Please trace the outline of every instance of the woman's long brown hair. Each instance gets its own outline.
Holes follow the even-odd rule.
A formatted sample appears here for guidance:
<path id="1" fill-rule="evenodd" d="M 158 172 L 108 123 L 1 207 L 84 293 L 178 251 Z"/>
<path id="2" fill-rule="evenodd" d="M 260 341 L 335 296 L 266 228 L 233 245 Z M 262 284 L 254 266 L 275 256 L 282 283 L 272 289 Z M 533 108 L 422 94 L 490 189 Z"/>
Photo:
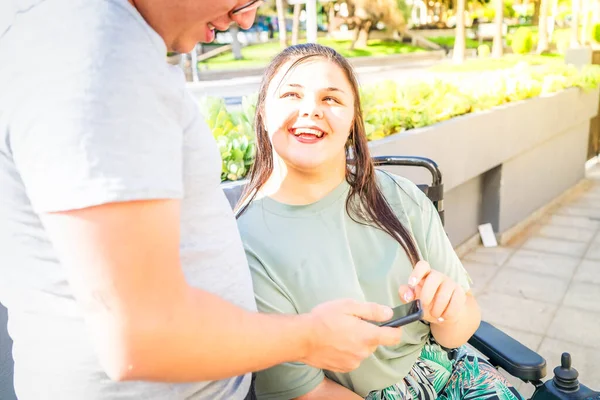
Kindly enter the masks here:
<path id="1" fill-rule="evenodd" d="M 334 63 L 342 69 L 351 85 L 355 102 L 353 123 L 350 136 L 346 146 L 346 156 L 348 160 L 346 171 L 346 179 L 351 188 L 346 203 L 346 212 L 355 222 L 376 227 L 387 233 L 399 243 L 407 254 L 413 266 L 419 259 L 419 254 L 412 237 L 396 216 L 378 186 L 374 164 L 371 158 L 365 131 L 357 79 L 349 62 L 333 49 L 313 43 L 292 46 L 287 48 L 274 58 L 266 70 L 262 80 L 258 97 L 254 125 L 256 136 L 256 158 L 249 173 L 249 181 L 236 207 L 238 217 L 243 213 L 256 196 L 258 192 L 269 179 L 273 171 L 273 149 L 263 120 L 265 102 L 270 82 L 282 66 L 290 60 L 294 60 L 286 74 L 299 64 L 313 58 L 319 57 Z"/>

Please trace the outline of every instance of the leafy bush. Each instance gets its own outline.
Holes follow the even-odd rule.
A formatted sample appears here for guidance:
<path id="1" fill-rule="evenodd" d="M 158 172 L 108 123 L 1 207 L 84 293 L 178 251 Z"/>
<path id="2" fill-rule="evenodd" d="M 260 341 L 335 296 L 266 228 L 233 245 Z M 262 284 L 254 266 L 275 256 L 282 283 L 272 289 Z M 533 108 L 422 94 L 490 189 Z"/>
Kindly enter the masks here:
<path id="1" fill-rule="evenodd" d="M 485 44 L 478 46 L 477 51 L 478 56 L 482 58 L 485 58 L 490 56 L 491 52 L 489 45 Z"/>
<path id="2" fill-rule="evenodd" d="M 200 103 L 200 110 L 213 134 L 219 149 L 222 161 L 222 168 L 221 179 L 234 181 L 243 178 L 247 173 L 255 157 L 254 129 L 253 125 L 256 101 L 256 97 L 245 97 L 242 102 L 242 110 L 227 110 L 224 99 L 211 97 L 206 97 Z"/>
<path id="3" fill-rule="evenodd" d="M 363 107 L 366 132 L 368 140 L 376 140 L 397 132 L 401 132 L 405 130 L 427 126 L 468 112 L 471 106 L 471 102 L 468 96 L 460 92 L 456 86 L 450 83 L 439 80 L 435 82 L 418 82 L 402 85 L 393 81 L 386 81 L 361 90 L 361 99 Z"/>
<path id="4" fill-rule="evenodd" d="M 504 0 L 504 12 L 503 14 L 505 18 L 512 18 L 516 16 L 516 12 L 514 8 L 514 1 L 508 0 Z"/>
<path id="5" fill-rule="evenodd" d="M 492 6 L 488 5 L 489 6 L 484 7 L 482 12 L 482 16 L 485 21 L 493 21 L 496 13 L 494 8 Z"/>
<path id="6" fill-rule="evenodd" d="M 490 71 L 441 74 L 437 79 L 403 83 L 388 81 L 362 87 L 360 93 L 367 137 L 371 141 L 407 130 L 431 125 L 461 115 L 488 109 L 503 104 L 561 91 L 570 87 L 589 89 L 596 88 L 600 83 L 600 65 L 587 65 L 580 71 L 574 67 L 559 63 L 533 65 L 523 62 L 511 68 Z M 218 144 L 222 159 L 222 180 L 235 180 L 243 178 L 254 160 L 255 152 L 253 125 L 256 97 L 243 99 L 242 110 L 227 111 L 223 99 L 207 98 L 201 104 L 201 110 Z"/>
<path id="7" fill-rule="evenodd" d="M 592 38 L 596 43 L 600 43 L 600 24 L 595 24 L 592 29 Z"/>
<path id="8" fill-rule="evenodd" d="M 551 47 L 554 47 L 551 45 L 556 45 L 557 52 L 563 54 L 569 46 L 570 42 L 570 37 L 571 33 L 570 28 L 560 28 L 554 30 L 550 38 Z M 522 28 L 527 29 L 531 32 L 532 38 L 532 49 L 535 49 L 539 41 L 539 32 L 537 26 L 531 26 Z M 506 37 L 506 45 L 512 48 L 512 43 L 515 35 L 518 29 L 509 28 L 509 32 Z"/>
<path id="9" fill-rule="evenodd" d="M 511 47 L 514 53 L 519 54 L 525 54 L 530 53 L 533 47 L 533 36 L 531 30 L 523 27 L 517 29 L 512 39 Z"/>

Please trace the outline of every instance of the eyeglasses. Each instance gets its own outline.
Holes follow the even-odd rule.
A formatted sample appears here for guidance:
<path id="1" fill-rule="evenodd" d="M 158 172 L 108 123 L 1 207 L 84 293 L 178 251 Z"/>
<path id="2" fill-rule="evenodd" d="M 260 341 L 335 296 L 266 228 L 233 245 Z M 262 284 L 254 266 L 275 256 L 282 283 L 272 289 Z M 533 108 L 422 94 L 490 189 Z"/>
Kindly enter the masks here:
<path id="1" fill-rule="evenodd" d="M 256 9 L 261 6 L 264 2 L 264 0 L 252 0 L 247 3 L 235 9 L 230 12 L 231 15 L 239 15 Z"/>

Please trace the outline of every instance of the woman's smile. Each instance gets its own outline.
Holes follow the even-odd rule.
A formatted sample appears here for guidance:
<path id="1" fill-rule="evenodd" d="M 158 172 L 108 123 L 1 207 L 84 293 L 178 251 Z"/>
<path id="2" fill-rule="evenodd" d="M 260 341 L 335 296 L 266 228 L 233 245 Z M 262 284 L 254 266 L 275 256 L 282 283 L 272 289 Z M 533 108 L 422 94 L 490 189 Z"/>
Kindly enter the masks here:
<path id="1" fill-rule="evenodd" d="M 317 127 L 294 127 L 289 129 L 290 134 L 293 135 L 298 142 L 306 144 L 313 144 L 318 142 L 324 139 L 326 135 L 325 131 Z"/>

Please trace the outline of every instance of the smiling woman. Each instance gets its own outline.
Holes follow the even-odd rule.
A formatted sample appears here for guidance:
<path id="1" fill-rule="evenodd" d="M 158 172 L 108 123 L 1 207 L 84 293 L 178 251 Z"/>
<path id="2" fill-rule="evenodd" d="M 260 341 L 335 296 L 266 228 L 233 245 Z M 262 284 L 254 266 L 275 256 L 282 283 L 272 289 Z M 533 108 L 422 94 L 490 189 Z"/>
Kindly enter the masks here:
<path id="1" fill-rule="evenodd" d="M 414 265 L 418 259 L 418 252 L 408 232 L 391 210 L 377 184 L 374 167 L 370 158 L 360 102 L 358 82 L 348 61 L 333 49 L 316 44 L 303 44 L 288 48 L 275 57 L 264 74 L 257 102 L 255 124 L 257 147 L 256 158 L 250 174 L 250 180 L 238 205 L 242 212 L 259 193 L 290 204 L 306 204 L 318 200 L 338 186 L 341 181 L 347 180 L 351 187 L 346 206 L 350 215 L 357 220 L 373 224 L 392 236 L 403 248 Z M 307 184 L 313 190 L 300 192 L 286 190 L 286 186 L 299 184 Z M 307 129 L 324 132 L 321 138 L 309 138 Z M 346 162 L 352 153 L 354 165 L 350 169 Z M 312 180 L 320 181 L 320 185 L 311 185 Z"/>
<path id="2" fill-rule="evenodd" d="M 450 398 L 461 399 L 481 395 L 487 398 L 519 398 L 517 392 L 488 364 L 467 353 L 463 346 L 479 325 L 480 314 L 477 302 L 470 292 L 469 278 L 446 236 L 436 210 L 424 194 L 408 180 L 375 169 L 369 153 L 356 78 L 347 60 L 334 50 L 317 44 L 306 44 L 288 47 L 272 61 L 263 79 L 257 103 L 255 123 L 257 152 L 246 190 L 239 205 L 238 224 L 252 273 L 254 293 L 259 310 L 266 313 L 294 314 L 305 312 L 335 298 L 369 299 L 394 307 L 416 298 L 424 305 L 423 322 L 417 321 L 402 327 L 402 343 L 380 348 L 356 369 L 348 373 L 339 373 L 298 363 L 281 364 L 258 373 L 256 379 L 258 399 L 311 399 L 330 398 L 345 400 L 366 398 L 370 400 Z M 476 380 L 470 379 L 469 371 L 476 371 Z M 444 348 L 456 349 L 447 353 Z"/>

